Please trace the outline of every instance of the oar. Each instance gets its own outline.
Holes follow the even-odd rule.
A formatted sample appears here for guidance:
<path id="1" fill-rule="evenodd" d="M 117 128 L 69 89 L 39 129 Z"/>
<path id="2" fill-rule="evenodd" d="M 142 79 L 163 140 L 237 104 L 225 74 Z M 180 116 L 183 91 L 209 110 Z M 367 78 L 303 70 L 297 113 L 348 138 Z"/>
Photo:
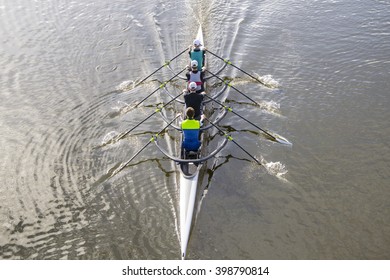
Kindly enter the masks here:
<path id="1" fill-rule="evenodd" d="M 230 65 L 239 70 L 253 79 L 265 86 L 270 87 L 270 86 L 265 83 L 242 69 L 233 64 L 230 60 L 226 59 L 223 58 L 214 53 L 207 49 L 207 52 L 222 60 L 227 64 Z"/>
<path id="2" fill-rule="evenodd" d="M 152 136 L 146 144 L 132 156 L 129 160 L 122 164 L 116 169 L 113 171 L 111 176 L 109 177 L 111 178 L 122 170 L 135 158 L 151 143 L 155 141 L 155 139 L 171 125 L 181 114 L 177 114 L 175 118 L 171 121 L 161 130 L 156 134 Z"/>
<path id="3" fill-rule="evenodd" d="M 157 72 L 164 67 L 169 66 L 170 63 L 178 57 L 188 50 L 188 48 L 187 48 L 181 52 L 174 57 L 170 60 L 166 61 L 166 63 L 161 66 L 152 73 L 146 77 L 144 78 L 139 82 L 135 85 L 135 87 L 139 85 L 145 81 L 150 77 L 156 73 Z"/>
<path id="4" fill-rule="evenodd" d="M 228 82 L 227 82 L 218 76 L 206 69 L 206 71 L 212 75 L 214 77 L 215 77 L 227 85 L 235 90 L 239 93 L 244 96 L 249 100 L 253 102 L 255 104 L 259 106 L 261 105 L 247 95 L 241 91 L 239 90 Z"/>
<path id="5" fill-rule="evenodd" d="M 270 139 L 274 141 L 282 144 L 291 145 L 291 143 L 286 139 L 280 136 L 275 136 L 271 134 L 271 133 L 264 129 L 263 129 L 244 117 L 234 111 L 233 110 L 232 108 L 224 105 L 224 104 L 217 100 L 207 95 L 204 95 L 207 97 L 212 100 L 216 103 L 223 107 L 227 111 L 232 113 L 244 120 L 258 129 L 267 135 Z"/>
<path id="6" fill-rule="evenodd" d="M 228 134 L 227 134 L 220 128 L 208 119 L 206 118 L 210 123 L 211 124 L 230 141 L 231 141 L 243 151 L 250 157 L 258 164 L 262 166 L 262 165 L 258 159 L 257 159 L 253 156 L 239 144 L 233 139 L 233 137 Z"/>
<path id="7" fill-rule="evenodd" d="M 131 132 L 136 128 L 142 124 L 157 113 L 159 112 L 165 107 L 174 101 L 184 93 L 184 91 L 181 92 L 181 93 L 173 98 L 162 106 L 163 107 L 158 108 L 151 114 L 135 126 L 132 128 L 124 132 L 117 136 L 113 142 L 115 142 L 121 139 L 127 135 Z"/>
<path id="8" fill-rule="evenodd" d="M 159 90 L 163 88 L 164 87 L 175 78 L 180 75 L 183 71 L 187 69 L 186 67 L 181 70 L 181 71 L 177 73 L 168 80 L 167 81 L 162 83 L 159 87 L 149 94 L 134 106 L 133 108 L 135 108 L 137 107 L 146 100 Z"/>

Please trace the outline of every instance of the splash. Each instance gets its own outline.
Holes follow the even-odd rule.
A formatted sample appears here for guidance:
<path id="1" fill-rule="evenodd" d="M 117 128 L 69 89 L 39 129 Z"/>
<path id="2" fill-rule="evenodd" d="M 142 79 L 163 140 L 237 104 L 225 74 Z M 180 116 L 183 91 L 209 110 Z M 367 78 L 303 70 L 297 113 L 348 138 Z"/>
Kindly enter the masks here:
<path id="1" fill-rule="evenodd" d="M 287 168 L 286 167 L 283 163 L 279 162 L 266 162 L 266 161 L 263 157 L 261 161 L 261 162 L 269 174 L 276 177 L 281 180 L 287 182 L 286 175 L 288 172 Z"/>
<path id="2" fill-rule="evenodd" d="M 108 145 L 108 144 L 116 142 L 115 141 L 115 140 L 119 134 L 115 131 L 110 131 L 112 132 L 107 133 L 103 138 L 101 145 L 104 146 Z"/>
<path id="3" fill-rule="evenodd" d="M 274 101 L 261 101 L 260 103 L 259 101 L 260 108 L 266 112 L 273 115 L 277 116 L 281 116 L 280 108 L 280 104 Z"/>
<path id="4" fill-rule="evenodd" d="M 124 114 L 128 113 L 134 109 L 137 108 L 142 108 L 137 106 L 139 102 L 137 101 L 133 102 L 129 104 L 125 102 L 121 101 L 118 101 L 117 106 L 112 107 L 112 109 L 113 111 L 108 114 L 109 119 L 110 118 L 113 118 L 124 115 Z M 141 109 L 140 111 L 143 112 L 145 111 Z"/>
<path id="5" fill-rule="evenodd" d="M 273 88 L 278 88 L 279 86 L 279 82 L 275 80 L 272 76 L 273 75 L 265 75 L 261 76 L 257 74 L 256 73 L 257 78 L 262 82 L 268 87 Z"/>
<path id="6" fill-rule="evenodd" d="M 268 162 L 265 166 L 268 172 L 272 175 L 274 175 L 278 177 L 282 177 L 286 175 L 288 172 L 288 171 L 285 166 L 285 165 L 280 162 Z"/>
<path id="7" fill-rule="evenodd" d="M 127 103 L 122 101 L 118 101 L 116 105 L 117 106 L 113 106 L 112 109 L 118 112 L 122 111 L 124 107 L 125 108 L 131 106 L 131 105 Z"/>
<path id="8" fill-rule="evenodd" d="M 264 85 L 269 88 L 273 88 L 271 89 L 278 88 L 279 86 L 279 82 L 272 77 L 272 75 L 266 75 L 260 76 L 259 74 L 255 73 L 254 76 L 256 78 Z M 231 84 L 236 85 L 246 84 L 255 82 L 255 79 L 248 77 L 234 77 L 236 78 L 231 77 L 227 77 L 226 80 L 231 81 Z"/>
<path id="9" fill-rule="evenodd" d="M 246 170 L 247 176 L 248 180 L 252 180 L 255 173 L 260 175 L 264 173 L 259 172 L 260 169 L 265 170 L 268 174 L 277 178 L 282 181 L 287 183 L 288 181 L 286 178 L 288 171 L 286 167 L 283 163 L 279 162 L 267 162 L 264 158 L 263 156 L 255 156 L 256 159 L 261 165 L 253 161 L 251 165 Z"/>
<path id="10" fill-rule="evenodd" d="M 108 145 L 115 146 L 119 145 L 119 140 L 123 139 L 124 138 L 122 133 L 118 133 L 117 131 L 111 131 L 104 136 L 101 145 L 101 147 L 107 146 Z M 141 147 L 142 143 L 138 138 L 137 135 L 127 135 L 126 138 L 127 141 L 133 149 L 137 149 L 137 148 Z"/>
<path id="11" fill-rule="evenodd" d="M 116 87 L 116 90 L 124 92 L 127 91 L 129 91 L 135 88 L 136 84 L 136 81 L 130 80 L 126 81 L 124 81 L 119 85 Z"/>

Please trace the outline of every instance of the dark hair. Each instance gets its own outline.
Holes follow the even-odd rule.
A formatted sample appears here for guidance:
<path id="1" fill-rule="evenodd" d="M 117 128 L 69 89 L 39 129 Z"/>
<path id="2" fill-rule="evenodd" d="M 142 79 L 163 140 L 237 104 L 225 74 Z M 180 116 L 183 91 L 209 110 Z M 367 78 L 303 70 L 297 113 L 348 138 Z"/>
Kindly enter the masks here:
<path id="1" fill-rule="evenodd" d="M 192 107 L 188 107 L 186 110 L 186 115 L 189 119 L 193 119 L 194 115 L 195 115 L 195 111 Z"/>

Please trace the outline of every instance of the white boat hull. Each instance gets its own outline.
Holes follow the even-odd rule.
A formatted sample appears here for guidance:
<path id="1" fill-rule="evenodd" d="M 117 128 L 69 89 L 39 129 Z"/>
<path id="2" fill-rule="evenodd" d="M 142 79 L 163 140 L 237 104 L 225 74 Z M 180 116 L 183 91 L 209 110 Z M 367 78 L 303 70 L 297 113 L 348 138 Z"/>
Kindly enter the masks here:
<path id="1" fill-rule="evenodd" d="M 184 259 L 186 255 L 186 250 L 191 230 L 194 209 L 196 197 L 198 181 L 199 171 L 198 169 L 193 177 L 189 178 L 185 178 L 183 174 L 181 174 L 180 179 L 180 225 L 181 245 L 182 259 Z"/>
<path id="2" fill-rule="evenodd" d="M 195 170 L 189 174 L 183 174 L 183 170 L 180 170 L 180 181 L 179 179 L 180 187 L 180 231 L 181 247 L 182 259 L 186 258 L 186 252 L 190 235 L 192 224 L 194 210 L 195 206 L 198 183 L 199 172 L 201 164 L 197 167 L 190 163 L 188 167 L 190 169 Z M 200 40 L 203 46 L 203 35 L 201 26 L 200 25 L 196 38 Z"/>

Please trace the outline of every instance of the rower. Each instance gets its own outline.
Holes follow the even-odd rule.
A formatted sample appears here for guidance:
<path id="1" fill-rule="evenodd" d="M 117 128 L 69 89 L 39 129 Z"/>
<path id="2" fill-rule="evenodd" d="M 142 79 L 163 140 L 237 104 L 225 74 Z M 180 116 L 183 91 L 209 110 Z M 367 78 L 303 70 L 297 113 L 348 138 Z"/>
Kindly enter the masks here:
<path id="1" fill-rule="evenodd" d="M 197 85 L 197 92 L 199 93 L 204 91 L 204 85 L 203 87 L 204 81 L 204 72 L 203 70 L 199 71 L 198 68 L 198 64 L 197 60 L 192 60 L 191 63 L 191 68 L 186 74 L 187 79 L 188 83 L 195 82 Z"/>
<path id="2" fill-rule="evenodd" d="M 198 70 L 202 70 L 205 65 L 205 52 L 206 52 L 205 48 L 201 48 L 201 43 L 199 39 L 195 39 L 192 46 L 189 46 L 189 54 L 191 61 L 195 59 L 198 63 Z"/>
<path id="3" fill-rule="evenodd" d="M 199 120 L 200 120 L 202 126 L 205 117 L 203 113 L 203 101 L 205 92 L 198 93 L 196 89 L 197 89 L 197 84 L 194 82 L 190 82 L 188 90 L 184 90 L 184 99 L 186 107 L 187 108 L 192 107 L 195 111 L 194 115 L 194 119 Z"/>
<path id="4" fill-rule="evenodd" d="M 188 107 L 186 110 L 186 118 L 183 122 L 182 121 L 181 128 L 183 132 L 183 139 L 182 146 L 185 150 L 185 151 L 189 152 L 193 151 L 194 152 L 198 151 L 199 147 L 200 147 L 201 143 L 199 140 L 200 127 L 200 123 L 199 121 L 194 119 L 195 111 L 192 107 Z"/>

